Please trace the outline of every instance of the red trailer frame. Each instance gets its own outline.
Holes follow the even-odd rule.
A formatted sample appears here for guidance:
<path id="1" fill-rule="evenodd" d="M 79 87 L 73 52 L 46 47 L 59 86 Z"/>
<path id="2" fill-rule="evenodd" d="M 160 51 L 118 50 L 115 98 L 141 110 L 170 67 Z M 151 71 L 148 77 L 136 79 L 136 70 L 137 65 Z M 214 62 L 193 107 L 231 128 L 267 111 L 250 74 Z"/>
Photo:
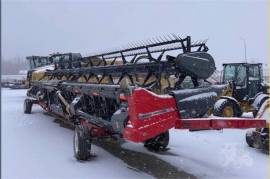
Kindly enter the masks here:
<path id="1" fill-rule="evenodd" d="M 143 142 L 167 131 L 172 128 L 179 129 L 186 129 L 195 130 L 202 129 L 217 130 L 225 128 L 235 128 L 239 129 L 252 128 L 262 128 L 266 127 L 266 120 L 262 119 L 246 118 L 224 118 L 220 117 L 202 118 L 186 119 L 182 119 L 179 112 L 180 109 L 177 108 L 176 101 L 174 97 L 170 95 L 158 95 L 154 93 L 143 88 L 137 88 L 133 90 L 131 95 L 127 97 L 123 96 L 120 96 L 120 100 L 128 102 L 128 121 L 126 126 L 123 131 L 122 135 L 124 139 L 135 142 Z M 80 119 L 80 124 L 86 126 L 90 129 L 92 138 L 93 137 L 111 136 L 113 132 L 90 123 L 87 119 Z M 48 111 L 47 105 L 40 101 L 35 101 L 35 103 L 39 104 L 42 108 Z M 67 116 L 59 116 L 64 118 Z M 60 114 L 54 114 L 58 116 Z"/>
<path id="2" fill-rule="evenodd" d="M 262 128 L 266 126 L 266 121 L 262 119 L 240 118 L 222 118 L 218 117 L 206 118 L 182 119 L 179 113 L 179 109 L 177 107 L 176 102 L 174 97 L 169 95 L 157 95 L 145 89 L 141 88 L 138 88 L 133 91 L 132 95 L 128 96 L 128 110 L 129 118 L 128 123 L 123 132 L 123 137 L 128 140 L 135 142 L 143 142 L 156 136 L 172 128 L 179 129 L 188 129 L 192 130 L 201 129 L 211 129 L 216 130 L 226 128 L 238 128 L 242 129 L 247 128 Z"/>

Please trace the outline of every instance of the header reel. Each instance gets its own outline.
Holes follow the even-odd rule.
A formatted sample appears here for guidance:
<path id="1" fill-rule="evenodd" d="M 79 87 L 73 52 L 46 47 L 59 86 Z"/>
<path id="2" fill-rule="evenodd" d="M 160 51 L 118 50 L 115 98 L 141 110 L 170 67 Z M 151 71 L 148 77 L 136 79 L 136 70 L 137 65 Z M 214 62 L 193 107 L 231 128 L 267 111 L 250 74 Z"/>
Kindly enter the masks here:
<path id="1" fill-rule="evenodd" d="M 128 79 L 130 86 L 138 86 L 152 90 L 158 93 L 165 93 L 173 89 L 178 89 L 186 76 L 190 76 L 195 88 L 199 85 L 198 80 L 201 79 L 205 80 L 212 75 L 215 70 L 215 63 L 213 57 L 207 53 L 208 48 L 205 44 L 206 41 L 193 43 L 192 44 L 190 35 L 183 39 L 175 35 L 165 37 L 136 43 L 132 43 L 127 46 L 129 48 L 97 54 L 79 59 L 75 61 L 71 60 L 65 61 L 60 61 L 55 64 L 56 69 L 51 71 L 46 71 L 44 78 L 51 80 L 67 80 L 87 83 L 102 84 L 109 84 L 114 85 L 119 84 L 124 79 Z"/>

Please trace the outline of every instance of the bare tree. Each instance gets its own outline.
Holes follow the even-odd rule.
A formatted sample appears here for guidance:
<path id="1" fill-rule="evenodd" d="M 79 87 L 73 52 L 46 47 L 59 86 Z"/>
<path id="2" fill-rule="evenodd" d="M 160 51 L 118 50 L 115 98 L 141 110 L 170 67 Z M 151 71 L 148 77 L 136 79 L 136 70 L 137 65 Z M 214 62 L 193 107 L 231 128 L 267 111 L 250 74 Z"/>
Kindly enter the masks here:
<path id="1" fill-rule="evenodd" d="M 3 59 L 2 57 L 1 67 L 1 71 L 2 75 L 16 75 L 20 73 L 18 72 L 22 70 L 26 70 L 28 69 L 28 65 L 26 59 L 21 57 L 13 57 L 15 58 Z"/>

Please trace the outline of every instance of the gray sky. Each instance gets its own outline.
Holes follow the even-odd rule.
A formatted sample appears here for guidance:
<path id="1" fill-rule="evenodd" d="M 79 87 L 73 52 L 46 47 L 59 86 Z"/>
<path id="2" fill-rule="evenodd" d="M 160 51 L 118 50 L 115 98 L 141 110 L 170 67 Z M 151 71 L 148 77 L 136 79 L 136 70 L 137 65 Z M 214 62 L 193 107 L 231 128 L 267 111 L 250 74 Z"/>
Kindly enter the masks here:
<path id="1" fill-rule="evenodd" d="M 255 62 L 260 62 L 267 63 L 267 34 L 268 30 L 267 1 L 228 1 L 224 2 L 218 1 L 136 1 L 68 1 L 8 1 L 2 0 L 2 54 L 4 58 L 11 58 L 16 56 L 41 55 L 46 55 L 53 52 L 79 52 L 83 55 L 112 48 L 121 46 L 133 41 L 147 39 L 161 35 L 175 33 L 183 36 L 190 35 L 194 41 L 208 39 L 209 52 L 214 56 L 218 67 L 224 62 L 230 62 L 243 61 L 244 57 L 243 37 L 246 41 L 247 45 L 247 57 Z"/>

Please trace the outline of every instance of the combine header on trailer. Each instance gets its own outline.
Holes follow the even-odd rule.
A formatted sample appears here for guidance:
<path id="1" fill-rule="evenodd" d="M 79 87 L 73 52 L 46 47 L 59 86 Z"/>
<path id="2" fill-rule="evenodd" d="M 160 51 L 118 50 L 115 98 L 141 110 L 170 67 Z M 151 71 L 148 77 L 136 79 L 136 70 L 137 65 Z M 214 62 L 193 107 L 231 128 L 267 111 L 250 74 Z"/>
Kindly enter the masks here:
<path id="1" fill-rule="evenodd" d="M 203 118 L 213 106 L 219 96 L 226 95 L 229 85 L 203 85 L 215 70 L 215 63 L 213 57 L 207 52 L 208 48 L 204 42 L 192 43 L 189 36 L 183 39 L 174 35 L 165 38 L 132 44 L 128 48 L 75 59 L 60 56 L 58 61 L 54 61 L 54 69 L 47 70 L 42 72 L 42 77 L 37 80 L 31 80 L 31 87 L 27 92 L 28 97 L 25 101 L 25 113 L 31 113 L 32 104 L 38 104 L 49 112 L 62 117 L 64 121 L 76 126 L 74 138 L 74 150 L 76 158 L 80 160 L 87 160 L 90 156 L 91 140 L 96 137 L 109 136 L 118 136 L 134 142 L 144 142 L 146 147 L 152 150 L 161 150 L 167 147 L 169 140 L 168 130 L 172 128 L 183 129 L 207 129 L 265 127 L 265 121 L 260 119 L 222 118 Z M 188 77 L 193 89 L 183 89 L 183 84 Z M 35 74 L 40 76 L 39 72 L 33 72 L 32 77 L 36 79 Z"/>

